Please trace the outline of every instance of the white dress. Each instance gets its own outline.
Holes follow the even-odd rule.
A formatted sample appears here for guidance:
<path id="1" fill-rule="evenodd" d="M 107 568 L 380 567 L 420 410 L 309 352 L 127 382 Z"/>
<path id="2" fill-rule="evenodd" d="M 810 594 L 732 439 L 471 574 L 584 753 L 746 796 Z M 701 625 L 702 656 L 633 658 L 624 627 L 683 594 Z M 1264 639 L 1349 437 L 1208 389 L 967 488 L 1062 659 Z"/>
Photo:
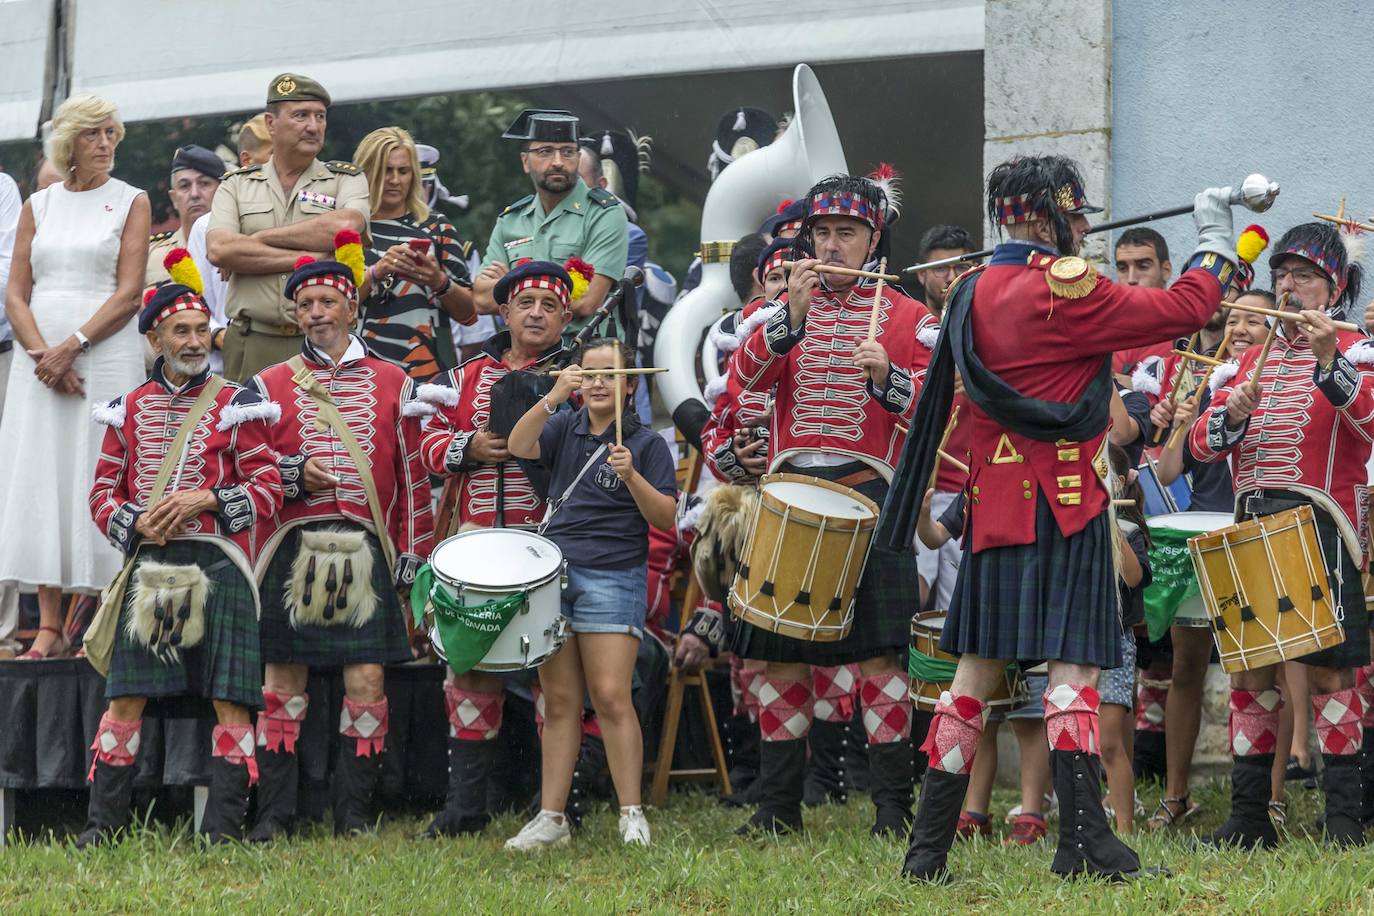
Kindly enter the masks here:
<path id="1" fill-rule="evenodd" d="M 108 585 L 121 568 L 123 558 L 91 520 L 88 500 L 105 427 L 94 424 L 91 409 L 128 392 L 144 381 L 143 358 L 136 320 L 132 321 L 76 359 L 72 368 L 84 380 L 85 396 L 59 394 L 42 384 L 34 374 L 35 363 L 16 342 L 0 430 L 0 582 L 16 582 L 24 592 L 39 586 L 59 586 L 68 591 L 96 592 Z M 87 321 L 114 292 L 120 241 L 131 203 L 141 191 L 113 178 L 94 190 L 73 193 L 58 182 L 30 197 L 36 226 L 31 254 L 34 282 L 29 305 L 44 342 L 52 346 L 64 340 Z"/>

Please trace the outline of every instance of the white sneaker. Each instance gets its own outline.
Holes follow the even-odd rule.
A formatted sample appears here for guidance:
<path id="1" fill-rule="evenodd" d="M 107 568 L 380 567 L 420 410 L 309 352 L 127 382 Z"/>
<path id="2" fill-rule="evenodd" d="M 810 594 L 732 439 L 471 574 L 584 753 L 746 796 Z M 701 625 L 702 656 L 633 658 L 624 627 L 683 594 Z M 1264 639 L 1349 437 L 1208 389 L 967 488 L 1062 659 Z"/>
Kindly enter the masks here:
<path id="1" fill-rule="evenodd" d="M 570 840 L 570 826 L 567 818 L 563 813 L 542 810 L 523 827 L 516 836 L 506 841 L 504 848 L 523 851 L 567 844 Z"/>
<path id="2" fill-rule="evenodd" d="M 650 829 L 641 806 L 635 805 L 622 808 L 619 820 L 619 830 L 624 844 L 629 845 L 649 846 L 651 841 Z"/>

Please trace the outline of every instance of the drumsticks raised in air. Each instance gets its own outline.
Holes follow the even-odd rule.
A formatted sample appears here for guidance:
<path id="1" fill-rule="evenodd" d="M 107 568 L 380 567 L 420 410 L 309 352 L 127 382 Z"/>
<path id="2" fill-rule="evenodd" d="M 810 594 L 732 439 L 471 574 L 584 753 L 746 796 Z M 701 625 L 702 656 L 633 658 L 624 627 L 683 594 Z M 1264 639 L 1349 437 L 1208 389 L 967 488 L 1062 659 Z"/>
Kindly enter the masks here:
<path id="1" fill-rule="evenodd" d="M 1252 369 L 1249 382 L 1254 397 L 1257 401 L 1260 393 L 1259 384 L 1264 366 L 1272 349 L 1279 323 L 1278 321 L 1271 321 L 1259 358 Z M 1284 293 L 1280 298 L 1278 305 L 1282 308 L 1288 302 L 1289 293 Z M 1284 312 L 1274 309 L 1276 315 L 1283 316 Z M 1237 308 L 1234 303 L 1231 308 Z M 1294 313 L 1286 313 L 1290 316 Z"/>
<path id="2" fill-rule="evenodd" d="M 881 280 L 887 282 L 900 282 L 900 276 L 883 273 L 887 259 L 884 258 L 880 263 L 878 272 L 868 271 L 834 265 L 819 263 L 813 266 L 814 270 L 821 273 L 830 273 L 839 275 Z"/>
<path id="3" fill-rule="evenodd" d="M 1186 367 L 1180 363 L 1176 368 L 1172 381 L 1169 399 L 1171 405 L 1176 407 L 1182 392 L 1179 382 Z M 1200 331 L 1194 333 L 1185 348 L 1186 352 L 1191 353 L 1196 350 L 1199 342 Z M 1158 445 L 1165 435 L 1163 430 L 1152 432 L 1150 439 L 1150 445 Z M 1185 355 L 1177 350 L 1173 350 L 1174 354 Z"/>
<path id="4" fill-rule="evenodd" d="M 945 449 L 954 429 L 957 425 L 961 405 L 955 405 L 950 414 L 937 449 L 937 455 L 927 487 L 929 489 L 934 486 L 938 475 L 940 461 L 945 461 L 965 473 L 969 472 L 968 466 L 948 454 Z"/>
<path id="5" fill-rule="evenodd" d="M 876 285 L 870 314 L 867 338 L 868 343 L 876 340 L 883 292 L 888 275 L 884 273 L 886 262 L 886 256 L 880 259 Z M 871 372 L 866 370 L 865 375 L 871 378 Z"/>
<path id="6" fill-rule="evenodd" d="M 1228 328 L 1216 351 L 1218 359 L 1205 361 L 1217 365 L 1224 364 L 1226 355 L 1229 351 L 1231 329 Z M 1186 430 L 1181 424 L 1174 428 L 1166 444 L 1166 449 L 1172 449 L 1178 446 Z M 1202 394 L 1208 384 L 1205 377 L 1198 385 L 1190 397 L 1193 406 L 1196 411 L 1200 406 Z"/>
<path id="7" fill-rule="evenodd" d="M 627 376 L 666 373 L 670 369 L 662 367 L 629 367 L 617 369 L 610 368 L 594 369 L 581 369 L 583 376 L 601 375 L 606 376 Z M 564 370 L 554 370 L 548 373 L 552 377 L 558 377 Z"/>
<path id="8" fill-rule="evenodd" d="M 616 344 L 613 348 L 614 363 L 615 411 L 614 415 L 616 446 L 622 447 L 622 417 L 624 393 L 624 377 L 620 346 Z"/>
<path id="9" fill-rule="evenodd" d="M 1277 318 L 1284 320 L 1305 323 L 1299 312 L 1284 311 L 1281 307 L 1273 309 L 1245 304 L 1231 303 L 1227 307 L 1232 310 L 1237 310 Z M 1332 319 L 1332 323 L 1337 329 L 1356 332 L 1362 332 L 1361 327 L 1351 322 Z M 1286 301 L 1286 292 L 1279 306 L 1282 306 Z"/>

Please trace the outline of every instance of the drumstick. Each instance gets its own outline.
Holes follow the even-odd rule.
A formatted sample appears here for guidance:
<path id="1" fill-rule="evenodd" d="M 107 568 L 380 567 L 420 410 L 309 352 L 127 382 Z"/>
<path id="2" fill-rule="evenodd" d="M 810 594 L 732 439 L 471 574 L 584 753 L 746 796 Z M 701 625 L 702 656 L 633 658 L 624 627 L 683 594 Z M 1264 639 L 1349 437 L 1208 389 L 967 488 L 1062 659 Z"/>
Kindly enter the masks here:
<path id="1" fill-rule="evenodd" d="M 850 268 L 841 266 L 818 263 L 812 269 L 821 273 L 830 273 L 839 275 L 882 280 L 888 282 L 899 282 L 901 278 L 896 275 Z M 885 258 L 879 263 L 880 271 L 885 268 L 886 260 Z"/>
<path id="2" fill-rule="evenodd" d="M 1137 505 L 1137 501 L 1132 499 L 1115 498 L 1110 501 L 1112 506 L 1119 507 L 1128 507 Z"/>
<path id="3" fill-rule="evenodd" d="M 582 369 L 581 373 L 585 376 L 599 375 L 604 376 L 626 376 L 665 373 L 671 371 L 665 367 L 629 367 L 617 369 L 610 368 L 596 369 Z M 552 377 L 557 377 L 566 370 L 553 370 L 547 374 Z"/>
<path id="4" fill-rule="evenodd" d="M 879 271 L 876 275 L 878 279 L 875 288 L 869 321 L 867 341 L 873 343 L 876 339 L 883 292 L 887 277 L 883 272 L 886 265 L 886 257 L 882 257 L 879 263 Z M 866 370 L 865 375 L 871 379 L 871 372 Z"/>
<path id="5" fill-rule="evenodd" d="M 1180 363 L 1175 369 L 1170 389 L 1169 401 L 1172 406 L 1176 407 L 1181 394 L 1181 388 L 1179 384 L 1183 371 L 1186 367 Z M 1159 445 L 1165 435 L 1163 429 L 1151 432 L 1149 444 L 1153 446 Z M 1199 342 L 1200 330 L 1192 335 L 1185 349 L 1189 353 L 1195 351 Z M 1175 354 L 1183 355 L 1177 350 L 1173 350 Z"/>
<path id="6" fill-rule="evenodd" d="M 1257 402 L 1260 393 L 1259 380 L 1275 339 L 1279 321 L 1272 321 L 1259 357 L 1252 371 L 1249 384 Z M 1284 293 L 1278 303 L 1281 307 L 1287 303 L 1289 297 L 1289 293 Z M 1275 310 L 1275 314 L 1280 316 L 1286 313 Z M 1234 303 L 1231 308 L 1237 308 Z M 1248 306 L 1241 309 L 1248 310 Z"/>
<path id="7" fill-rule="evenodd" d="M 620 448 L 623 444 L 622 439 L 622 422 L 624 377 L 620 347 L 617 343 L 613 348 L 614 363 L 613 361 L 615 393 L 615 426 L 616 446 Z"/>
<path id="8" fill-rule="evenodd" d="M 1218 365 L 1225 364 L 1224 356 L 1229 350 L 1231 330 L 1228 328 L 1216 351 L 1217 355 L 1224 358 L 1210 361 Z M 1184 427 L 1180 425 L 1175 427 L 1166 445 L 1166 449 L 1173 449 L 1179 444 L 1185 431 Z M 1205 377 L 1197 386 L 1191 397 L 1192 402 L 1195 409 L 1199 408 L 1203 392 L 1207 386 Z"/>
<path id="9" fill-rule="evenodd" d="M 969 473 L 970 469 L 968 466 L 942 449 L 938 449 L 937 454 L 938 458 L 955 467 L 965 474 Z"/>
<path id="10" fill-rule="evenodd" d="M 1184 360 L 1208 364 L 1215 366 L 1223 364 L 1224 360 L 1213 358 L 1200 353 L 1187 352 L 1174 349 L 1172 353 Z"/>
<path id="11" fill-rule="evenodd" d="M 1276 318 L 1288 321 L 1301 322 L 1305 323 L 1299 313 L 1236 303 L 1231 303 L 1227 308 Z M 1337 329 L 1356 332 L 1362 332 L 1360 326 L 1350 322 L 1332 319 L 1332 323 Z M 1286 301 L 1287 294 L 1284 294 L 1284 301 Z"/>
<path id="12" fill-rule="evenodd" d="M 948 454 L 945 449 L 954 429 L 957 424 L 961 405 L 954 405 L 937 448 L 936 460 L 926 489 L 929 489 L 934 486 L 938 475 L 940 460 L 947 460 L 965 473 L 969 473 L 969 468 Z"/>

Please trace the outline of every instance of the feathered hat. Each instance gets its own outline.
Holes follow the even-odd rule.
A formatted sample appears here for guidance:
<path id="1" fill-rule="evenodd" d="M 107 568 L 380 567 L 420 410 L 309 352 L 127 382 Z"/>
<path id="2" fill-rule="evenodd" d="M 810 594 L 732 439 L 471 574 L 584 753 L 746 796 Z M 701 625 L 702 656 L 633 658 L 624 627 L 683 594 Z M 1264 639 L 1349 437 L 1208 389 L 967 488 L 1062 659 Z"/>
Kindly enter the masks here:
<path id="1" fill-rule="evenodd" d="M 1054 227 L 1057 246 L 1061 254 L 1072 253 L 1072 234 L 1067 219 L 1068 215 L 1098 213 L 1103 209 L 1090 204 L 1086 196 L 1080 171 L 1072 160 L 1062 156 L 1014 157 L 996 166 L 988 176 L 986 195 L 987 211 L 990 221 L 999 226 L 1006 226 L 1029 222 L 1037 218 L 1048 219 Z"/>
<path id="2" fill-rule="evenodd" d="M 1258 224 L 1251 224 L 1245 228 L 1237 238 L 1238 269 L 1230 284 L 1242 293 L 1252 288 L 1255 278 L 1253 264 L 1268 246 L 1271 239 L 1266 230 Z"/>
<path id="3" fill-rule="evenodd" d="M 1329 311 L 1338 315 L 1350 308 L 1358 299 L 1363 273 L 1359 260 L 1363 252 L 1363 239 L 1358 229 L 1352 226 L 1342 229 L 1325 222 L 1313 221 L 1297 225 L 1285 232 L 1271 252 L 1268 263 L 1272 271 L 1285 257 L 1296 256 L 1309 261 L 1320 269 L 1338 295 L 1335 303 Z"/>
<path id="4" fill-rule="evenodd" d="M 196 310 L 210 316 L 210 308 L 203 298 L 203 282 L 198 269 L 188 250 L 183 247 L 176 247 L 168 252 L 162 263 L 172 278 L 146 291 L 138 322 L 139 333 L 145 333 L 156 328 L 160 323 L 178 312 Z"/>
<path id="5" fill-rule="evenodd" d="M 902 204 L 901 175 L 890 163 L 880 162 L 876 168 L 865 177 L 879 187 L 884 197 L 883 222 L 889 226 L 895 224 L 900 217 Z"/>
<path id="6" fill-rule="evenodd" d="M 637 197 L 639 174 L 648 172 L 652 158 L 652 137 L 638 136 L 631 131 L 619 129 L 604 129 L 579 140 L 580 145 L 598 158 L 607 181 L 608 189 L 627 206 L 632 220 L 638 217 L 633 213 L 637 207 Z"/>
<path id="7" fill-rule="evenodd" d="M 519 262 L 498 280 L 493 289 L 493 299 L 499 305 L 507 305 L 520 291 L 531 288 L 552 290 L 566 309 L 571 303 L 574 281 L 566 268 L 554 262 L 527 259 Z"/>
<path id="8" fill-rule="evenodd" d="M 719 120 L 716 138 L 713 142 L 711 155 L 708 160 L 707 167 L 713 182 L 723 169 L 740 157 L 771 143 L 776 135 L 779 126 L 777 118 L 762 109 L 747 107 L 739 107 L 723 113 Z"/>
<path id="9" fill-rule="evenodd" d="M 293 301 L 299 291 L 312 286 L 323 285 L 335 288 L 349 298 L 356 298 L 357 288 L 362 282 L 364 270 L 364 260 L 359 233 L 350 229 L 344 229 L 337 232 L 334 239 L 335 257 L 330 260 L 318 260 L 306 255 L 297 260 L 295 268 L 286 285 L 285 296 Z"/>

